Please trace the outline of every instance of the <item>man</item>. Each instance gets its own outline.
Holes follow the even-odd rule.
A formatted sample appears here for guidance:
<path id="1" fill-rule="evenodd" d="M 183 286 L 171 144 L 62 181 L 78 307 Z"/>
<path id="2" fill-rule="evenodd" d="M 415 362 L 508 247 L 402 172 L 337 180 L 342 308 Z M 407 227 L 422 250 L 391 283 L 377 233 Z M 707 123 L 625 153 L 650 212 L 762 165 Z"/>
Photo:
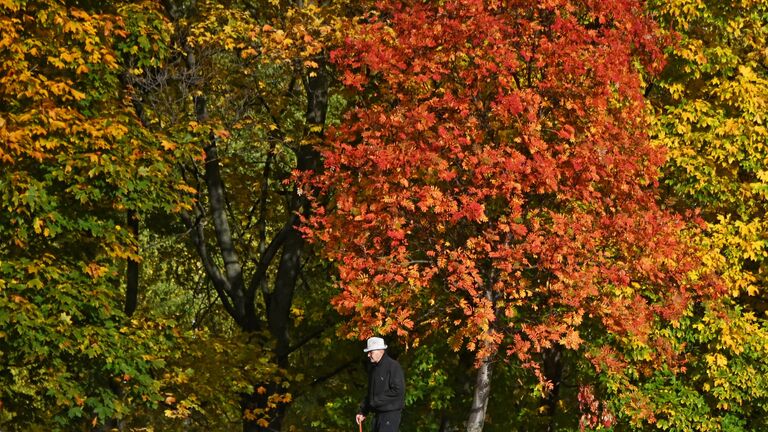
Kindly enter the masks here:
<path id="1" fill-rule="evenodd" d="M 372 432 L 398 432 L 404 403 L 405 389 L 404 374 L 398 362 L 387 355 L 385 351 L 387 347 L 382 338 L 372 337 L 367 340 L 367 346 L 364 350 L 370 361 L 371 365 L 368 378 L 368 391 L 359 408 L 356 418 L 356 423 L 361 424 L 371 412 L 375 413 L 375 417 Z"/>

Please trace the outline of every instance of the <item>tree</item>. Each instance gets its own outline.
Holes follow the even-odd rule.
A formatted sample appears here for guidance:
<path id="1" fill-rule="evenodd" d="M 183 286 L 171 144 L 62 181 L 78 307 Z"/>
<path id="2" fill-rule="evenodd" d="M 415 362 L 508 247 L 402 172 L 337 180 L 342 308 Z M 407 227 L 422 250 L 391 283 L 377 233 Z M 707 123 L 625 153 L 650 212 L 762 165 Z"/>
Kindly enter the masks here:
<path id="1" fill-rule="evenodd" d="M 377 333 L 413 336 L 444 332 L 452 348 L 474 351 L 478 368 L 467 431 L 482 430 L 495 360 L 503 359 L 529 368 L 538 376 L 545 409 L 556 409 L 564 351 L 576 352 L 573 360 L 625 383 L 666 362 L 675 363 L 666 338 L 653 330 L 660 323 L 678 320 L 693 299 L 717 294 L 717 285 L 692 270 L 699 269 L 699 254 L 685 239 L 698 229 L 657 204 L 657 178 L 665 153 L 651 144 L 645 132 L 648 120 L 643 99 L 641 70 L 657 72 L 663 63 L 655 26 L 643 13 L 640 2 L 526 2 L 448 1 L 436 3 L 389 1 L 380 3 L 331 57 L 357 101 L 324 150 L 324 173 L 304 180 L 332 199 L 332 207 L 318 206 L 306 229 L 337 265 L 340 291 L 333 301 L 338 311 L 351 318 L 345 333 L 362 338 Z"/>
<path id="2" fill-rule="evenodd" d="M 669 159 L 664 168 L 665 201 L 678 208 L 701 208 L 701 216 L 708 224 L 696 241 L 708 250 L 704 264 L 722 275 L 730 297 L 689 310 L 680 327 L 666 330 L 685 349 L 686 369 L 680 373 L 660 370 L 642 387 L 659 414 L 649 422 L 660 429 L 691 430 L 764 430 L 766 399 L 761 383 L 767 366 L 765 360 L 765 301 L 758 293 L 765 284 L 765 194 L 766 130 L 763 124 L 768 86 L 764 48 L 768 5 L 764 2 L 721 2 L 698 1 L 685 4 L 672 2 L 650 2 L 649 8 L 660 23 L 677 37 L 667 48 L 668 64 L 662 74 L 650 80 L 646 93 L 654 109 L 653 138 L 656 144 L 669 149 Z"/>
<path id="3" fill-rule="evenodd" d="M 0 4 L 2 36 L 0 87 L 0 165 L 0 193 L 4 207 L 0 217 L 0 349 L 3 355 L 0 376 L 0 423 L 4 430 L 101 426 L 111 420 L 124 418 L 135 406 L 154 407 L 162 400 L 161 381 L 164 359 L 160 353 L 169 351 L 177 339 L 166 320 L 152 324 L 127 320 L 122 312 L 126 287 L 124 271 L 126 260 L 138 261 L 135 238 L 125 226 L 126 213 L 159 210 L 174 212 L 188 206 L 189 197 L 177 192 L 182 180 L 173 174 L 173 154 L 142 130 L 120 82 L 121 70 L 116 45 L 131 38 L 113 4 L 97 6 L 42 0 L 38 1 L 7 1 Z M 141 58 L 153 57 L 162 46 L 140 45 L 134 53 Z"/>
<path id="4" fill-rule="evenodd" d="M 657 113 L 655 141 L 671 150 L 665 180 L 680 206 L 702 208 L 702 216 L 708 223 L 706 239 L 721 257 L 711 257 L 713 267 L 719 264 L 734 296 L 755 296 L 742 301 L 749 302 L 756 311 L 764 312 L 766 308 L 756 295 L 765 284 L 768 245 L 765 241 L 768 224 L 766 220 L 766 163 L 768 155 L 768 131 L 765 127 L 764 115 L 768 101 L 768 74 L 764 49 L 768 30 L 764 26 L 768 10 L 767 2 L 720 2 L 698 1 L 685 5 L 667 2 L 655 2 L 651 5 L 661 21 L 678 33 L 679 41 L 669 49 L 670 65 L 648 91 Z"/>
<path id="5" fill-rule="evenodd" d="M 768 368 L 766 361 L 766 334 L 763 323 L 752 313 L 725 298 L 718 302 L 707 302 L 686 313 L 677 323 L 664 331 L 684 360 L 684 367 L 678 369 L 662 368 L 649 374 L 632 388 L 628 386 L 620 390 L 618 397 L 619 403 L 632 408 L 624 412 L 634 418 L 633 425 L 637 430 L 720 431 L 759 431 L 765 429 L 766 395 L 764 382 Z"/>
<path id="6" fill-rule="evenodd" d="M 257 384 L 240 394 L 245 430 L 280 429 L 284 411 L 292 399 L 286 388 L 297 376 L 288 357 L 328 328 L 333 315 L 313 312 L 300 329 L 294 321 L 298 310 L 294 297 L 298 286 L 307 285 L 308 273 L 319 266 L 309 258 L 299 229 L 301 215 L 307 215 L 306 195 L 288 180 L 291 170 L 304 171 L 318 169 L 320 161 L 315 146 L 321 141 L 329 105 L 330 72 L 326 63 L 326 48 L 338 35 L 338 18 L 346 5 L 345 1 L 318 6 L 299 2 L 202 2 L 164 1 L 164 13 L 173 26 L 173 57 L 160 67 L 137 67 L 128 80 L 137 91 L 137 103 L 146 118 L 145 128 L 170 145 L 192 144 L 200 156 L 179 161 L 179 171 L 195 191 L 195 206 L 181 216 L 197 257 L 216 298 L 246 339 L 263 348 L 278 368 L 289 371 L 277 380 Z M 321 313 L 327 308 L 327 300 L 318 303 Z"/>

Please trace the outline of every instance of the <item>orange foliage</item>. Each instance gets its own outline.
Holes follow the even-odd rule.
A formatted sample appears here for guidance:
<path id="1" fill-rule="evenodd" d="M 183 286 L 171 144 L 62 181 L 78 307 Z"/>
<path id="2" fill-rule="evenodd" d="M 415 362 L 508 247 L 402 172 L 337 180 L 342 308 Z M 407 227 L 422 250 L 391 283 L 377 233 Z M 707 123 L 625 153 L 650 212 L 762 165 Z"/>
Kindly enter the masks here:
<path id="1" fill-rule="evenodd" d="M 343 125 L 330 135 L 323 173 L 310 183 L 333 198 L 332 212 L 319 209 L 308 224 L 307 234 L 324 243 L 327 255 L 338 265 L 340 290 L 332 304 L 350 319 L 345 331 L 360 338 L 376 333 L 446 332 L 454 349 L 467 348 L 482 360 L 502 350 L 531 366 L 531 355 L 556 344 L 586 352 L 585 344 L 602 353 L 590 357 L 597 368 L 614 367 L 623 361 L 619 350 L 608 346 L 648 342 L 656 320 L 676 320 L 694 297 L 716 293 L 694 275 L 699 255 L 684 239 L 688 227 L 681 217 L 662 208 L 656 201 L 656 178 L 665 153 L 649 143 L 639 67 L 654 72 L 663 64 L 655 26 L 642 14 L 640 2 L 629 0 L 573 2 L 569 0 L 449 1 L 440 2 L 385 1 L 360 22 L 357 34 L 331 55 L 345 84 L 359 99 Z"/>

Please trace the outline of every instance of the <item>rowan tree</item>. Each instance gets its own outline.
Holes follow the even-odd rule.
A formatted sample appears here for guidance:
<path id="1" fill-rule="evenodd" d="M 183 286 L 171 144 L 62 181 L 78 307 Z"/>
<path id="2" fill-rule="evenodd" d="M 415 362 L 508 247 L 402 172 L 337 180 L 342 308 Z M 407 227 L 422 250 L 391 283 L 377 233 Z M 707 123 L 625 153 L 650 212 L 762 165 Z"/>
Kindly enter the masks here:
<path id="1" fill-rule="evenodd" d="M 543 409 L 555 411 L 561 379 L 563 351 L 575 352 L 575 361 L 592 365 L 592 370 L 625 385 L 667 362 L 674 369 L 676 356 L 666 339 L 653 330 L 658 323 L 678 320 L 693 299 L 718 291 L 698 272 L 699 252 L 685 238 L 698 229 L 658 204 L 657 181 L 665 150 L 650 143 L 641 72 L 657 73 L 663 64 L 658 31 L 638 1 L 542 1 L 380 2 L 332 57 L 356 102 L 324 150 L 324 173 L 306 183 L 322 190 L 331 207 L 318 206 L 306 229 L 338 267 L 339 294 L 332 300 L 338 310 L 351 318 L 345 334 L 363 338 L 375 333 L 409 335 L 414 344 L 422 334 L 444 332 L 453 349 L 474 351 L 478 370 L 467 430 L 482 430 L 494 361 L 501 359 L 530 368 L 539 378 Z"/>

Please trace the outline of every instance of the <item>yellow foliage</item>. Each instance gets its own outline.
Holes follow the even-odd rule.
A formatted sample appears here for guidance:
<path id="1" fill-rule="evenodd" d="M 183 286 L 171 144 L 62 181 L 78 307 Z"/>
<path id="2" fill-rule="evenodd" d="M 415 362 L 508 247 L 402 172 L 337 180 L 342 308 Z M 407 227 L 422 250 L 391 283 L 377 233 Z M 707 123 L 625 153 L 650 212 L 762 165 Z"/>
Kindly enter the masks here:
<path id="1" fill-rule="evenodd" d="M 757 295 L 766 282 L 768 259 L 768 204 L 768 182 L 763 174 L 768 168 L 768 131 L 765 126 L 765 113 L 768 109 L 768 75 L 764 66 L 765 48 L 768 43 L 768 30 L 762 21 L 766 7 L 765 1 L 732 2 L 728 8 L 721 8 L 719 2 L 700 0 L 673 0 L 658 3 L 657 7 L 675 30 L 680 32 L 681 40 L 670 53 L 672 60 L 668 75 L 661 82 L 662 94 L 656 101 L 655 134 L 656 146 L 669 148 L 668 181 L 687 206 L 698 207 L 709 224 L 703 242 L 714 253 L 705 257 L 709 269 L 723 274 L 733 295 Z"/>

